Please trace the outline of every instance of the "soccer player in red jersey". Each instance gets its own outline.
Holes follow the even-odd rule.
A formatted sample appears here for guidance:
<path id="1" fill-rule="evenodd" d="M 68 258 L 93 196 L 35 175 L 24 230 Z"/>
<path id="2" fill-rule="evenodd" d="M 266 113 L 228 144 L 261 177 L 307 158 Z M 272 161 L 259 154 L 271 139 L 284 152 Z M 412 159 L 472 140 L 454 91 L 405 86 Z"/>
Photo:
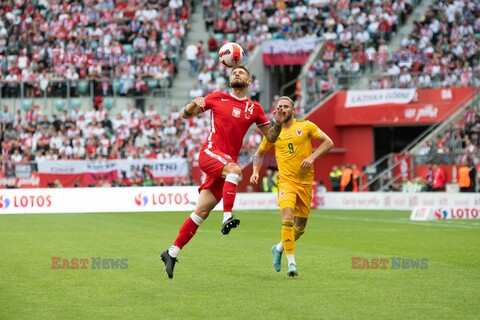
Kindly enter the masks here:
<path id="1" fill-rule="evenodd" d="M 169 278 L 173 278 L 173 271 L 179 252 L 193 237 L 201 223 L 208 217 L 210 212 L 223 197 L 224 216 L 221 231 L 226 236 L 232 228 L 236 228 L 241 221 L 232 215 L 232 210 L 236 194 L 236 188 L 241 178 L 241 170 L 236 162 L 246 133 L 250 126 L 255 123 L 269 142 L 274 143 L 280 134 L 286 113 L 282 112 L 274 113 L 275 123 L 272 127 L 261 105 L 247 98 L 246 93 L 251 80 L 249 71 L 243 66 L 239 66 L 232 69 L 230 79 L 231 93 L 215 92 L 204 97 L 197 97 L 182 110 L 182 117 L 186 119 L 211 109 L 211 128 L 206 142 L 200 151 L 199 160 L 200 169 L 207 175 L 205 182 L 199 188 L 199 197 L 195 209 L 180 228 L 179 233 L 171 248 L 161 253 L 161 258 L 165 265 L 165 270 Z"/>

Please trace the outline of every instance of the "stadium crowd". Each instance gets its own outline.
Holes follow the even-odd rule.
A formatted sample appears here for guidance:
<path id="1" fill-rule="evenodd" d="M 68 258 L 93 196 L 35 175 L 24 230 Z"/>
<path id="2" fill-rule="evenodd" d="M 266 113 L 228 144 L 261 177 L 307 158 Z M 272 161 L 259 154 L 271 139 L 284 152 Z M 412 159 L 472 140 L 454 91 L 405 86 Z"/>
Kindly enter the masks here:
<path id="1" fill-rule="evenodd" d="M 323 39 L 324 45 L 320 57 L 311 67 L 308 73 L 308 94 L 307 101 L 311 101 L 326 95 L 337 85 L 349 84 L 350 77 L 362 74 L 366 69 L 366 64 L 360 63 L 359 59 L 354 57 L 353 53 L 367 54 L 388 52 L 387 43 L 396 32 L 400 26 L 404 24 L 416 4 L 415 0 L 396 0 L 383 2 L 343 1 L 338 1 L 331 7 L 325 2 L 318 18 L 319 26 L 315 29 L 315 34 Z"/>
<path id="2" fill-rule="evenodd" d="M 181 118 L 178 108 L 174 108 L 167 118 L 163 119 L 155 110 L 153 106 L 149 106 L 145 112 L 134 106 L 129 106 L 115 117 L 110 117 L 108 113 L 101 108 L 95 110 L 92 106 L 85 113 L 77 108 L 71 111 L 65 110 L 59 115 L 55 114 L 50 118 L 42 113 L 40 107 L 36 105 L 26 113 L 19 109 L 15 115 L 10 111 L 8 106 L 4 106 L 0 114 L 0 164 L 9 161 L 15 163 L 33 161 L 70 160 L 162 159 L 187 158 L 195 166 L 199 151 L 207 136 L 210 126 L 209 114 L 186 120 Z M 247 157 L 255 152 L 255 149 L 261 140 L 261 136 L 255 129 L 244 144 L 240 157 Z"/>
<path id="3" fill-rule="evenodd" d="M 437 164 L 462 164 L 470 160 L 475 165 L 480 164 L 480 141 L 479 137 L 480 131 L 480 113 L 479 109 L 480 105 L 466 109 L 458 120 L 450 123 L 446 126 L 444 133 L 440 134 L 434 139 L 427 141 L 414 153 L 416 164 L 424 164 L 428 163 Z"/>
<path id="4" fill-rule="evenodd" d="M 46 1 L 1 1 L 0 6 L 0 82 L 5 83 L 2 87 L 2 96 L 17 97 L 20 93 L 19 81 L 27 82 L 25 96 L 42 96 L 46 90 L 50 94 L 65 96 L 66 88 L 65 80 L 71 80 L 71 88 L 73 95 L 85 82 L 76 82 L 80 79 L 95 81 L 95 91 L 117 90 L 124 95 L 137 91 L 147 91 L 147 86 L 141 79 L 149 78 L 158 81 L 151 83 L 151 87 L 167 87 L 171 85 L 186 34 L 189 28 L 189 16 L 195 2 L 191 0 L 162 0 L 158 1 L 144 0 L 115 1 L 111 0 L 63 1 L 58 0 Z M 109 79 L 119 79 L 118 85 L 114 85 Z"/>
<path id="5" fill-rule="evenodd" d="M 384 74 L 370 83 L 372 88 L 386 88 L 393 87 L 408 88 L 413 87 L 426 88 L 457 85 L 466 86 L 480 84 L 480 66 L 478 62 L 480 57 L 479 47 L 480 43 L 480 1 L 464 1 L 442 0 L 433 3 L 419 21 L 414 21 L 412 32 L 402 40 L 401 47 L 397 50 L 402 54 L 395 58 L 390 57 L 388 63 L 380 64 L 380 71 Z M 419 58 L 419 54 L 426 55 Z"/>
<path id="6" fill-rule="evenodd" d="M 413 31 L 403 39 L 399 48 L 389 48 L 388 40 L 407 19 L 417 1 L 395 1 L 359 8 L 360 2 L 352 2 L 343 19 L 339 13 L 336 18 L 327 20 L 330 24 L 323 36 L 325 43 L 320 59 L 313 64 L 308 75 L 309 100 L 313 100 L 326 94 L 336 85 L 347 89 L 358 80 L 366 70 L 376 71 L 370 75 L 370 89 L 399 88 L 427 88 L 456 85 L 467 86 L 480 84 L 479 48 L 480 44 L 480 4 L 478 0 L 466 1 L 440 0 L 434 2 L 420 20 L 413 22 Z"/>

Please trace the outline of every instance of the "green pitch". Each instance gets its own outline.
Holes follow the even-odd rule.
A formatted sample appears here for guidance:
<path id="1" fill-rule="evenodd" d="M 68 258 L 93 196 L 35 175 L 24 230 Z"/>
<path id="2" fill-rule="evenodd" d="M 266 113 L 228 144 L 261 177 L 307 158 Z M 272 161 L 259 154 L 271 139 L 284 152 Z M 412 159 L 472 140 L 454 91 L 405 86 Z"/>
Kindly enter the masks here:
<path id="1" fill-rule="evenodd" d="M 295 279 L 287 278 L 285 257 L 280 274 L 273 270 L 270 248 L 280 237 L 280 217 L 277 211 L 261 212 L 237 212 L 242 224 L 227 236 L 220 235 L 221 214 L 216 212 L 202 225 L 192 242 L 181 252 L 173 281 L 167 278 L 158 254 L 170 246 L 187 213 L 122 213 L 98 214 L 0 215 L 0 319 L 209 319 L 477 319 L 480 312 L 480 221 L 454 221 L 410 222 L 408 212 L 368 211 L 314 211 L 307 226 L 307 231 L 297 244 L 296 257 L 300 277 Z M 428 269 L 393 269 L 391 260 L 387 269 L 352 269 L 352 256 L 367 259 L 428 259 Z M 52 256 L 67 259 L 89 259 L 88 269 L 52 269 Z M 128 269 L 92 269 L 92 257 L 106 259 L 128 259 Z"/>

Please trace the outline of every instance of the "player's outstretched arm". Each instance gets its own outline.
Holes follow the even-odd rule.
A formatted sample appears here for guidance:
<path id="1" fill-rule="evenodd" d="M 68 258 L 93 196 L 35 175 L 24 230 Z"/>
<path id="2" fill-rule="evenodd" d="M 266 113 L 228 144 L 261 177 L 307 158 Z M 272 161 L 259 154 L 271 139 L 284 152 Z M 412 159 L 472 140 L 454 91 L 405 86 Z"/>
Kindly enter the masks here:
<path id="1" fill-rule="evenodd" d="M 307 168 L 311 167 L 315 159 L 316 159 L 323 156 L 324 155 L 332 149 L 334 145 L 333 141 L 324 133 L 322 133 L 316 140 L 320 141 L 322 142 L 315 152 L 313 152 L 310 156 L 303 160 L 300 166 L 302 168 Z"/>
<path id="2" fill-rule="evenodd" d="M 203 108 L 205 107 L 205 99 L 202 97 L 197 97 L 190 103 L 186 105 L 182 112 L 182 118 L 187 119 L 195 116 L 203 112 Z"/>
<path id="3" fill-rule="evenodd" d="M 261 130 L 267 141 L 271 143 L 275 143 L 277 139 L 280 134 L 282 127 L 282 126 L 286 119 L 286 113 L 281 111 L 276 110 L 274 113 L 275 124 L 272 127 L 268 128 L 265 126 L 260 127 Z"/>
<path id="4" fill-rule="evenodd" d="M 255 184 L 259 183 L 258 182 L 260 168 L 263 161 L 263 156 L 265 155 L 266 151 L 265 151 L 259 146 L 253 158 L 253 164 L 252 162 L 253 168 L 253 172 L 250 178 L 250 183 Z"/>

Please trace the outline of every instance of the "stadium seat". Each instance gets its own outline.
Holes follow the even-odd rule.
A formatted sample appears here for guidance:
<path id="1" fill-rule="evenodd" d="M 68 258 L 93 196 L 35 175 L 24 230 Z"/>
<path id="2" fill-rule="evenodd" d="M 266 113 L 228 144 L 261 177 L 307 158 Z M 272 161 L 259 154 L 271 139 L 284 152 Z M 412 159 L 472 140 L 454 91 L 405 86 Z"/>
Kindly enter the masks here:
<path id="1" fill-rule="evenodd" d="M 23 100 L 21 105 L 23 110 L 26 111 L 30 110 L 32 107 L 32 101 L 30 100 Z"/>
<path id="2" fill-rule="evenodd" d="M 104 98 L 103 101 L 103 106 L 106 110 L 110 110 L 113 109 L 114 105 L 114 102 L 112 98 Z"/>
<path id="3" fill-rule="evenodd" d="M 234 42 L 235 40 L 235 33 L 227 33 L 227 37 L 229 41 Z"/>
<path id="4" fill-rule="evenodd" d="M 76 107 L 80 108 L 81 106 L 81 101 L 78 99 L 72 99 L 71 102 L 71 108 L 78 108 Z"/>
<path id="5" fill-rule="evenodd" d="M 210 52 L 210 54 L 211 58 L 215 61 L 217 61 L 218 57 L 218 53 L 216 52 Z"/>
<path id="6" fill-rule="evenodd" d="M 120 84 L 119 80 L 112 80 L 112 89 L 115 94 L 118 94 L 119 92 Z"/>
<path id="7" fill-rule="evenodd" d="M 222 43 L 223 38 L 223 34 L 221 33 L 216 33 L 215 32 L 214 37 L 217 41 L 219 45 Z"/>
<path id="8" fill-rule="evenodd" d="M 148 89 L 150 90 L 154 89 L 158 87 L 158 80 L 154 79 L 148 79 L 147 82 Z"/>
<path id="9" fill-rule="evenodd" d="M 58 99 L 54 101 L 54 106 L 56 110 L 60 112 L 60 111 L 64 110 L 65 106 L 65 101 L 62 99 Z"/>
<path id="10" fill-rule="evenodd" d="M 77 87 L 78 93 L 79 95 L 83 95 L 87 94 L 89 87 L 89 82 L 85 80 L 80 80 Z"/>
<path id="11" fill-rule="evenodd" d="M 124 44 L 123 47 L 124 52 L 128 54 L 132 54 L 135 51 L 132 45 L 130 44 Z"/>

